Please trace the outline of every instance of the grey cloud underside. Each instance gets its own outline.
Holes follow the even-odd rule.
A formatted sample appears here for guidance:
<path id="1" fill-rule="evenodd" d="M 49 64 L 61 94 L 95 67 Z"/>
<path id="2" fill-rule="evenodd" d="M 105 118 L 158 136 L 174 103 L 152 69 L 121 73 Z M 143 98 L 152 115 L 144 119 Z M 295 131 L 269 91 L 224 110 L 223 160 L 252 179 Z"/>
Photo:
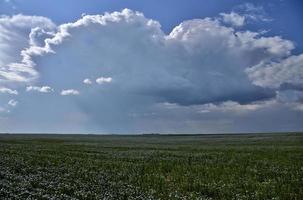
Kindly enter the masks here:
<path id="1" fill-rule="evenodd" d="M 300 106 L 302 80 L 300 59 L 302 55 L 294 56 L 290 53 L 295 48 L 292 42 L 278 36 L 266 37 L 259 33 L 238 30 L 224 25 L 217 19 L 206 18 L 186 21 L 175 27 L 170 34 L 166 35 L 158 22 L 146 18 L 140 13 L 126 9 L 120 12 L 108 13 L 104 15 L 87 15 L 75 22 L 61 25 L 55 28 L 51 24 L 48 28 L 40 25 L 32 26 L 26 33 L 28 42 L 22 46 L 21 62 L 17 62 L 17 58 L 5 60 L 0 69 L 0 79 L 5 86 L 21 82 L 27 85 L 46 85 L 59 91 L 70 88 L 79 91 L 78 95 L 68 95 L 64 97 L 50 92 L 47 97 L 35 96 L 30 100 L 19 101 L 18 107 L 25 109 L 23 113 L 30 112 L 30 105 L 34 104 L 37 110 L 45 110 L 45 114 L 35 113 L 33 118 L 42 119 L 48 114 L 52 116 L 65 116 L 61 123 L 68 126 L 84 124 L 92 130 L 115 131 L 130 131 L 151 130 L 154 126 L 160 131 L 187 130 L 196 132 L 198 128 L 214 126 L 218 112 L 223 110 L 230 113 L 223 113 L 218 122 L 227 132 L 232 125 L 227 119 L 240 110 L 255 111 L 254 107 L 261 108 L 253 115 L 258 118 L 264 113 L 263 109 L 273 112 L 271 106 L 283 110 L 278 106 L 285 105 L 292 99 L 297 98 L 290 105 Z M 104 84 L 83 84 L 83 79 L 96 80 L 100 77 L 111 77 L 111 81 Z M 210 113 L 199 112 L 205 104 L 211 105 Z M 261 106 L 257 102 L 269 102 L 273 100 L 277 103 Z M 19 121 L 25 115 L 19 112 L 15 119 Z M 289 62 L 292 66 L 285 77 L 283 71 L 289 68 Z M 169 108 L 158 105 L 177 105 Z M 51 102 L 51 107 L 40 99 Z M 291 111 L 284 111 L 290 116 Z M 215 120 L 208 123 L 204 120 Z M 3 76 L 9 72 L 11 76 Z M 66 126 L 61 124 L 58 129 Z M 297 122 L 292 127 L 298 127 Z M 240 132 L 245 127 L 239 127 Z M 237 115 L 235 119 L 241 119 Z M 225 109 L 231 107 L 236 109 Z"/>

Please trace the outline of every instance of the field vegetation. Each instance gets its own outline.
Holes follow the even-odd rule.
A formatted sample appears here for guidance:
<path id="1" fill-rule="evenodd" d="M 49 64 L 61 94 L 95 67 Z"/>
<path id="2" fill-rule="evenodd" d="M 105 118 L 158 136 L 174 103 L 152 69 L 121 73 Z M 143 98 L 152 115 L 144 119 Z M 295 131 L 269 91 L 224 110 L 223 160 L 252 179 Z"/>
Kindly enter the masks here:
<path id="1" fill-rule="evenodd" d="M 276 134 L 245 134 L 223 135 L 152 135 L 130 136 L 66 135 L 27 135 L 5 134 L 0 135 L 0 199 L 165 199 L 288 199 L 303 199 L 303 133 L 278 133 Z"/>

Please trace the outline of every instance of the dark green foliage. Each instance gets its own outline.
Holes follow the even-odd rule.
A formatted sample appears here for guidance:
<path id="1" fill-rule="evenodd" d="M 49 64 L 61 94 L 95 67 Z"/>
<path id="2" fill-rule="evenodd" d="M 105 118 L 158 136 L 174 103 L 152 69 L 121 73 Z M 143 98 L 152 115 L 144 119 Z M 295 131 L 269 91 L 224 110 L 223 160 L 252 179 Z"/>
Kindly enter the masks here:
<path id="1" fill-rule="evenodd" d="M 159 135 L 125 136 L 66 135 L 0 135 L 0 199 L 166 199 L 303 199 L 303 134 L 297 133 L 289 134 L 254 134 L 232 135 L 215 135 L 163 136 Z"/>

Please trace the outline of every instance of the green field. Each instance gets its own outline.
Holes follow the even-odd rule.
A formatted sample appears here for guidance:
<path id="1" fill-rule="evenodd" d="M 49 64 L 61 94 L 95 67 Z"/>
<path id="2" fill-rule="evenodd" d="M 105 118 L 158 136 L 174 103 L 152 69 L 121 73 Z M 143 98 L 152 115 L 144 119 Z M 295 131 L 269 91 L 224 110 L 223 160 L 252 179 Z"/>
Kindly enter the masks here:
<path id="1" fill-rule="evenodd" d="M 303 134 L 299 133 L 279 134 L 248 134 L 226 135 L 176 135 L 172 136 L 162 135 L 122 136 L 70 135 L 13 135 L 4 134 L 0 135 L 0 199 L 158 199 L 288 199 L 303 199 Z"/>

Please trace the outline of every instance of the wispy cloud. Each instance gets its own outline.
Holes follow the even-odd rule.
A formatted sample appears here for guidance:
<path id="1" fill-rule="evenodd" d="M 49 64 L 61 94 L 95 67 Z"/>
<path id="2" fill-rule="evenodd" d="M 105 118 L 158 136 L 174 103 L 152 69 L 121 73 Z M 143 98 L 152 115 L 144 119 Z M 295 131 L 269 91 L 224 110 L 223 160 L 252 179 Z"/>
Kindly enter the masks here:
<path id="1" fill-rule="evenodd" d="M 13 95 L 18 95 L 18 91 L 17 90 L 13 90 L 9 88 L 5 88 L 3 87 L 1 88 L 0 89 L 0 93 L 12 94 Z"/>
<path id="2" fill-rule="evenodd" d="M 267 13 L 265 12 L 264 7 L 260 5 L 256 5 L 252 3 L 245 3 L 235 7 L 235 11 L 241 13 L 241 15 L 245 16 L 247 20 L 254 22 L 257 21 L 269 22 L 273 20 L 273 19 L 269 17 Z"/>
<path id="3" fill-rule="evenodd" d="M 17 106 L 18 103 L 19 102 L 13 99 L 11 99 L 10 101 L 9 99 L 8 105 L 13 107 Z"/>
<path id="4" fill-rule="evenodd" d="M 245 23 L 245 16 L 242 16 L 234 12 L 230 12 L 232 13 L 220 13 L 220 14 L 222 17 L 224 22 L 232 25 L 238 27 L 243 26 Z"/>

